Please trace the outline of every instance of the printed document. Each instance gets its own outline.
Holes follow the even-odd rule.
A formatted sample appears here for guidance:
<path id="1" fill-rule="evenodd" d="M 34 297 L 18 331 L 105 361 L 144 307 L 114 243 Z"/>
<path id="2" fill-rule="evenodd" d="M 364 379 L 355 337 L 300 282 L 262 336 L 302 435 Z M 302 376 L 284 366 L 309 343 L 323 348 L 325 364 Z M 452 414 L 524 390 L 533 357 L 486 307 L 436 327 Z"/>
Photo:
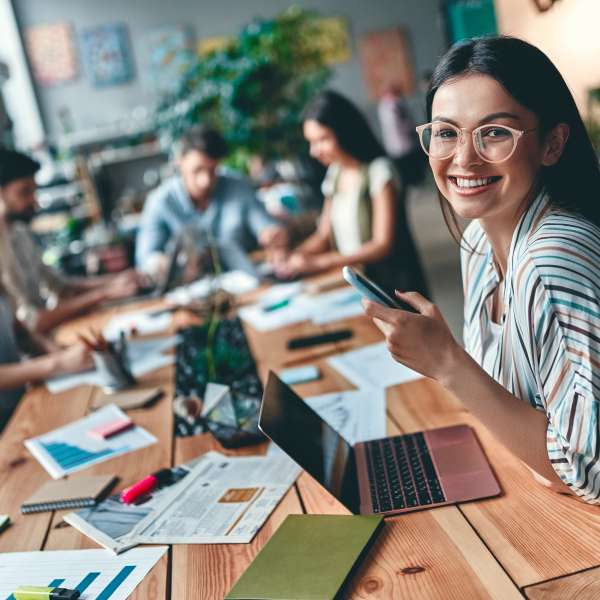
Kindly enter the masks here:
<path id="1" fill-rule="evenodd" d="M 284 454 L 246 457 L 227 457 L 216 452 L 210 452 L 177 469 L 181 476 L 179 482 L 155 492 L 149 500 L 138 505 L 126 505 L 120 502 L 117 496 L 113 496 L 95 507 L 68 514 L 63 519 L 109 550 L 119 553 L 138 544 L 246 543 L 250 542 L 302 470 Z"/>
<path id="2" fill-rule="evenodd" d="M 100 549 L 83 550 L 20 552 L 0 554 L 0 598 L 14 599 L 13 592 L 20 586 L 60 587 L 77 590 L 81 593 L 80 600 L 127 600 L 169 548 L 159 546 L 132 550 L 122 557 L 115 557 Z"/>
<path id="3" fill-rule="evenodd" d="M 138 543 L 167 544 L 178 544 L 249 543 L 288 490 L 302 470 L 285 456 L 227 457 L 215 452 L 206 453 L 179 485 L 176 494 L 169 494 L 155 510 L 137 525 L 130 535 Z"/>
<path id="4" fill-rule="evenodd" d="M 352 445 L 359 442 L 382 438 L 386 436 L 386 405 L 385 390 L 381 388 L 366 388 L 362 389 L 332 393 L 305 398 L 305 402 Z"/>
<path id="5" fill-rule="evenodd" d="M 90 435 L 90 431 L 98 427 L 127 419 L 125 413 L 114 404 L 110 404 L 80 419 L 42 435 L 23 441 L 26 447 L 55 480 L 64 476 L 120 455 L 140 449 L 153 444 L 157 441 L 154 436 L 141 427 L 137 426 L 107 439 L 100 438 Z"/>
<path id="6" fill-rule="evenodd" d="M 380 342 L 362 347 L 351 351 L 330 357 L 327 362 L 349 381 L 358 388 L 384 388 L 421 378 L 422 375 L 395 361 L 390 354 L 384 342 Z"/>

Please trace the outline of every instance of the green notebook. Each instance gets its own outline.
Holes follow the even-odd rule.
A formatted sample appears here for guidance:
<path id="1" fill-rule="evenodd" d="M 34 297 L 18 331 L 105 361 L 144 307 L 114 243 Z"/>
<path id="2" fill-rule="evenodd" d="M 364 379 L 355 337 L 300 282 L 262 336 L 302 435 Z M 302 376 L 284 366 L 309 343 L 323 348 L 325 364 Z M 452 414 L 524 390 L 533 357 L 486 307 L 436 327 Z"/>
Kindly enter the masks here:
<path id="1" fill-rule="evenodd" d="M 290 515 L 271 538 L 228 594 L 225 600 L 334 600 L 356 565 L 365 554 L 383 525 L 383 516 L 309 515 Z"/>

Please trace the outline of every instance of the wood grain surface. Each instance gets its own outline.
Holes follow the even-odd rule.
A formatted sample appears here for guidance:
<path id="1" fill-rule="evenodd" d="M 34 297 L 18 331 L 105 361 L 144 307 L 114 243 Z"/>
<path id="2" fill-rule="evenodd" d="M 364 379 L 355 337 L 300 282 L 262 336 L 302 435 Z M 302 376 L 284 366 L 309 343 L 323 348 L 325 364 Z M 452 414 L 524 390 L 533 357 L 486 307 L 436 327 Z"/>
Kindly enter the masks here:
<path id="1" fill-rule="evenodd" d="M 504 494 L 497 498 L 417 512 L 386 519 L 385 529 L 347 586 L 344 597 L 355 599 L 490 599 L 501 600 L 526 597 L 531 599 L 600 598 L 600 545 L 600 515 L 597 508 L 549 491 L 534 482 L 525 467 L 464 409 L 459 401 L 431 380 L 423 379 L 387 389 L 388 435 L 462 423 L 472 425 L 498 477 Z M 24 447 L 23 441 L 86 415 L 98 389 L 84 386 L 59 394 L 50 394 L 43 385 L 29 390 L 0 439 L 0 512 L 9 514 L 14 524 L 0 536 L 0 551 L 93 548 L 98 546 L 62 522 L 62 512 L 20 516 L 19 505 L 50 477 Z M 223 597 L 289 513 L 339 514 L 349 512 L 306 473 L 302 474 L 250 544 L 174 545 L 131 596 L 136 599 L 211 600 Z M 306 322 L 271 332 L 258 332 L 246 326 L 247 334 L 261 377 L 295 364 L 316 364 L 322 371 L 322 379 L 294 387 L 301 397 L 352 388 L 351 384 L 326 363 L 328 356 L 382 340 L 380 332 L 364 316 L 321 326 Z M 210 450 L 224 451 L 210 433 L 188 438 L 173 438 L 173 366 L 169 366 L 145 376 L 138 386 L 161 386 L 166 395 L 152 407 L 130 411 L 133 419 L 157 437 L 159 443 L 86 469 L 85 473 L 115 473 L 121 478 L 118 490 L 160 468 L 181 463 Z M 128 312 L 140 306 L 160 306 L 156 302 L 114 307 L 74 321 L 62 329 L 59 339 L 70 342 L 79 331 L 102 326 L 113 314 Z M 289 351 L 286 342 L 293 337 L 349 327 L 355 335 L 345 342 Z M 172 330 L 198 320 L 191 312 L 177 312 Z M 232 454 L 260 454 L 266 451 L 265 443 Z"/>

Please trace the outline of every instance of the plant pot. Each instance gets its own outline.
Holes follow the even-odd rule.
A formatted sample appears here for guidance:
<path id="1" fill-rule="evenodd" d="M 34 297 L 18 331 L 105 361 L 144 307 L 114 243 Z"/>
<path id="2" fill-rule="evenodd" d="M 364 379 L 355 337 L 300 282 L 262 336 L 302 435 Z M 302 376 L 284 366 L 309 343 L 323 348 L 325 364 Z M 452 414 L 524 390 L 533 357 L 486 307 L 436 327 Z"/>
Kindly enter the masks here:
<path id="1" fill-rule="evenodd" d="M 210 430 L 225 448 L 232 448 L 261 442 L 265 439 L 258 429 L 258 417 L 263 389 L 240 319 L 222 319 L 215 325 L 206 324 L 181 330 L 182 341 L 177 348 L 175 421 L 176 435 L 187 436 Z M 201 410 L 202 403 L 209 381 L 228 386 L 230 391 L 225 401 L 232 403 L 227 411 L 214 409 L 202 417 Z"/>

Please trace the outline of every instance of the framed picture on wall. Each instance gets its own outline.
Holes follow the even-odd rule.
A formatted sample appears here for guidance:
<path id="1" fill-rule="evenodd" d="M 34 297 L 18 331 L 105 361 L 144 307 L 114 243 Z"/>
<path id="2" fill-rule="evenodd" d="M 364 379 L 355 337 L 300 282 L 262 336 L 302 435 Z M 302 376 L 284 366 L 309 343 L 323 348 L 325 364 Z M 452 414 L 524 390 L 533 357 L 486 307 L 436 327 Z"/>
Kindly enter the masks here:
<path id="1" fill-rule="evenodd" d="M 86 29 L 82 33 L 81 37 L 83 57 L 90 82 L 94 87 L 102 87 L 122 84 L 134 79 L 134 70 L 127 28 L 125 24 L 106 24 Z"/>
<path id="2" fill-rule="evenodd" d="M 28 27 L 25 32 L 25 42 L 28 58 L 37 84 L 48 86 L 73 81 L 78 76 L 78 68 L 73 38 L 72 26 L 66 22 L 52 23 Z"/>
<path id="3" fill-rule="evenodd" d="M 164 26 L 158 28 L 154 28 L 144 32 L 142 38 L 145 56 L 144 61 L 143 78 L 150 87 L 160 92 L 175 92 L 182 77 L 191 64 L 194 57 L 194 36 L 192 30 L 184 26 Z"/>
<path id="4" fill-rule="evenodd" d="M 405 33 L 402 27 L 393 27 L 388 29 L 371 32 L 361 36 L 359 43 L 360 57 L 363 74 L 369 94 L 373 100 L 377 100 L 391 87 L 401 90 L 403 95 L 412 94 L 415 86 L 413 66 Z"/>

